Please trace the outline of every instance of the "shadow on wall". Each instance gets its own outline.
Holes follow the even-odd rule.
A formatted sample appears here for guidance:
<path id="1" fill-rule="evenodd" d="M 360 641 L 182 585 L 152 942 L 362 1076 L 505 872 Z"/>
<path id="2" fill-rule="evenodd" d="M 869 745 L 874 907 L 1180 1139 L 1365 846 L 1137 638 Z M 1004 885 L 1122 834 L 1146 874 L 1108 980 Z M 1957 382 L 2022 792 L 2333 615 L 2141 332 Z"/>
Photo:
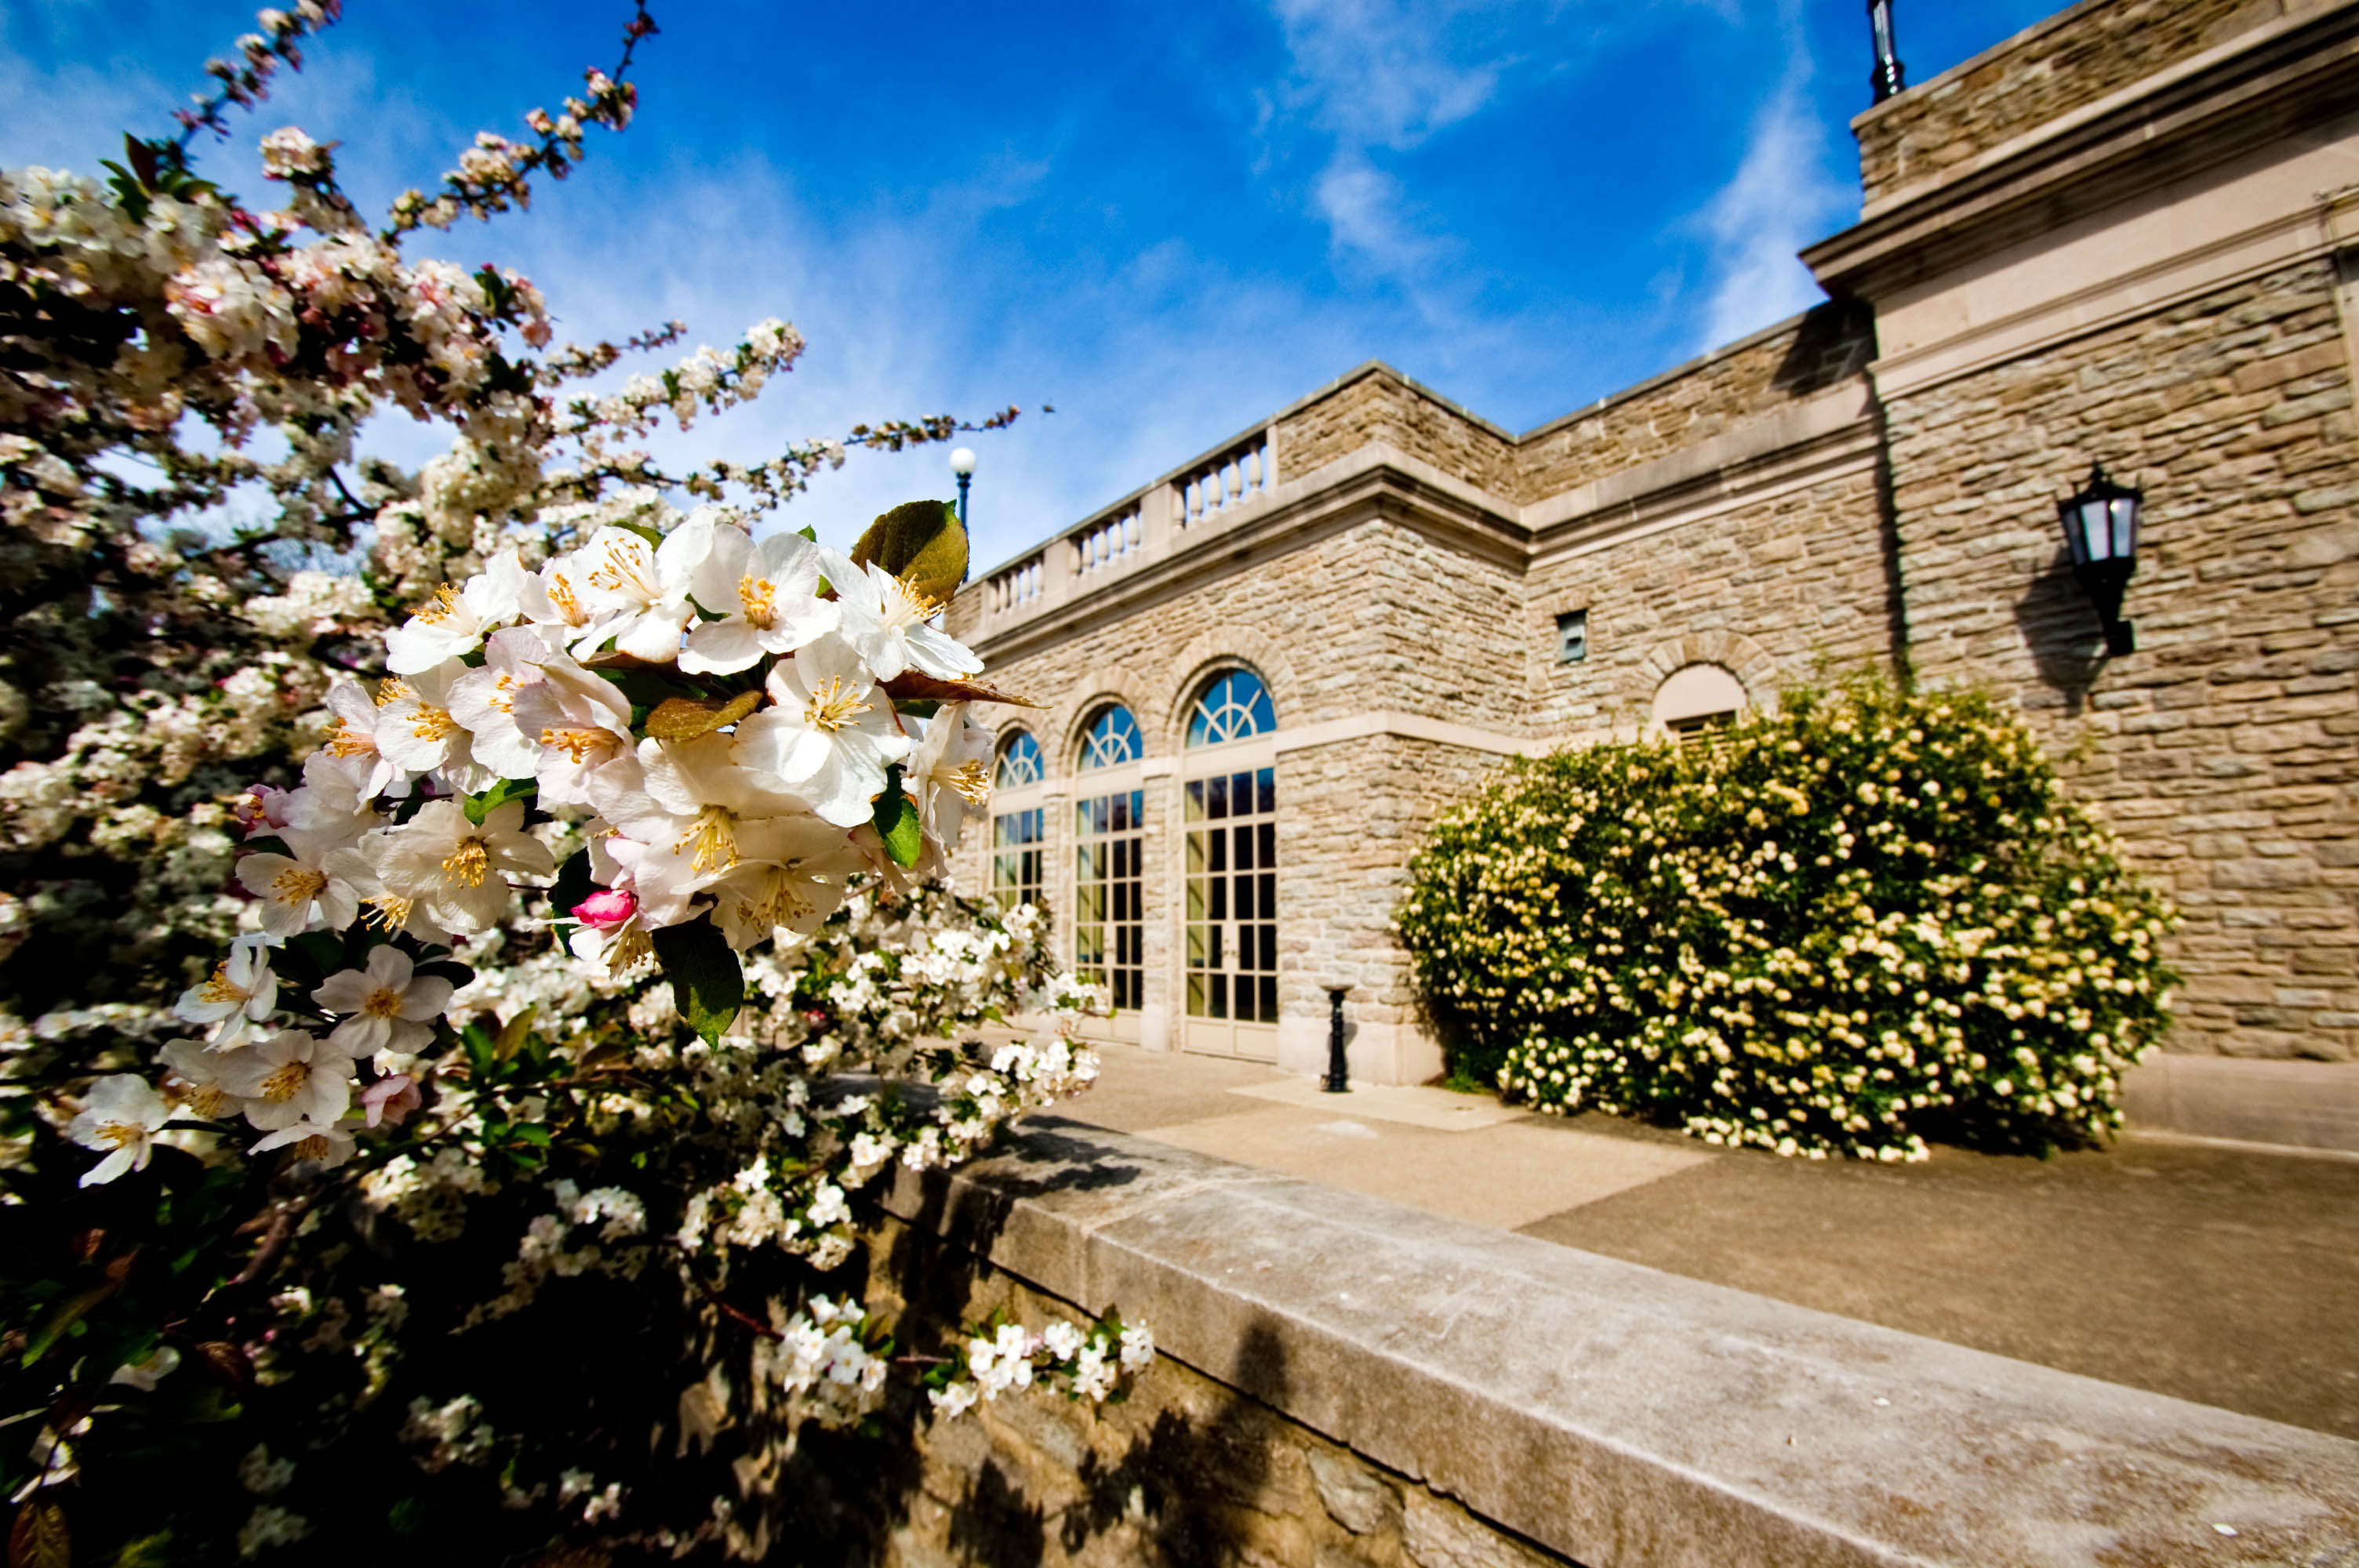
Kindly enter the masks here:
<path id="1" fill-rule="evenodd" d="M 2013 607 L 2013 616 L 2040 681 L 2055 697 L 2046 699 L 2027 692 L 2023 704 L 2027 708 L 2061 706 L 2067 717 L 2081 718 L 2092 687 L 2106 659 L 2103 633 L 2087 596 L 2072 573 L 2069 556 L 2060 546 Z"/>
<path id="2" fill-rule="evenodd" d="M 1772 389 L 1789 396 L 1801 396 L 1821 390 L 1861 372 L 1875 355 L 1873 309 L 1857 300 L 1831 299 L 1807 311 L 1771 382 Z"/>
<path id="3" fill-rule="evenodd" d="M 1273 1531 L 1289 1528 L 1266 1502 L 1280 1420 L 1255 1400 L 1285 1399 L 1288 1378 L 1277 1336 L 1265 1325 L 1244 1330 L 1226 1379 L 1245 1393 L 1172 1402 L 1179 1379 L 1149 1371 L 1148 1391 L 1160 1406 L 1149 1419 L 1111 1406 L 1096 1415 L 1044 1391 L 1018 1392 L 958 1420 L 932 1425 L 923 1395 L 899 1395 L 863 1433 L 807 1430 L 775 1479 L 737 1517 L 769 1563 L 879 1565 L 953 1563 L 1014 1568 L 1064 1562 L 1184 1565 L 1269 1560 Z M 1051 1153 L 1052 1177 L 1016 1185 L 945 1211 L 946 1186 L 930 1186 L 928 1208 L 906 1226 L 885 1223 L 868 1259 L 870 1297 L 894 1307 L 897 1356 L 955 1357 L 963 1342 L 962 1325 L 1007 1301 L 1006 1279 L 986 1260 L 1016 1196 L 1128 1185 L 1140 1173 L 1035 1122 L 1024 1136 L 1030 1154 Z"/>

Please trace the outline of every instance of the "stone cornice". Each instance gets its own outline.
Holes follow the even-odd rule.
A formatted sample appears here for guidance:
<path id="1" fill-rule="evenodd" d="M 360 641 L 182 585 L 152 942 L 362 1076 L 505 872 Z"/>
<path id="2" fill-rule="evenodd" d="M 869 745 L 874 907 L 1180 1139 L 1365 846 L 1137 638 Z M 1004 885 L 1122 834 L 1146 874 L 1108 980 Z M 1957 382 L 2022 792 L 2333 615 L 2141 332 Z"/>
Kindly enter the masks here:
<path id="1" fill-rule="evenodd" d="M 2343 4 L 2257 30 L 2001 146 L 1932 186 L 1909 189 L 1850 229 L 1803 250 L 1801 257 L 1829 291 L 1875 300 L 2090 214 L 2299 134 L 2359 107 L 2359 5 Z"/>

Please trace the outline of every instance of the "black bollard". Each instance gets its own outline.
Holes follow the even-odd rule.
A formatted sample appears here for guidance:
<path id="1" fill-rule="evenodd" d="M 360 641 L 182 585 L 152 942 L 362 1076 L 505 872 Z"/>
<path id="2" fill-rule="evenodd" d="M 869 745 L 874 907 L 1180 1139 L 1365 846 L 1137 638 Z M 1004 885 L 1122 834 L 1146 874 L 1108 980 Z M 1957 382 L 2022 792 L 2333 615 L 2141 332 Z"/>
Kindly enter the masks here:
<path id="1" fill-rule="evenodd" d="M 1338 1093 L 1349 1091 L 1343 1006 L 1346 991 L 1343 989 L 1331 989 L 1328 993 L 1331 1000 L 1331 1024 L 1329 1069 L 1322 1085 L 1324 1092 Z"/>

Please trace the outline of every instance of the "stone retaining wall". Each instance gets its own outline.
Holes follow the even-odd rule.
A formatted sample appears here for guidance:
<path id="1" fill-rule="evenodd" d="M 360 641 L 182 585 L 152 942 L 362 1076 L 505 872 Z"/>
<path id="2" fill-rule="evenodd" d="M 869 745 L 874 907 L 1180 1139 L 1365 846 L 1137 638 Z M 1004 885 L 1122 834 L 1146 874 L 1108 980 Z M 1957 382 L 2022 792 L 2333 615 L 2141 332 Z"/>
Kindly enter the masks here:
<path id="1" fill-rule="evenodd" d="M 1567 1561 L 1596 1568 L 2184 1567 L 2192 1563 L 2359 1564 L 2359 1444 L 1983 1354 L 1052 1119 L 1036 1119 L 1005 1154 L 947 1174 L 896 1174 L 876 1294 L 903 1315 L 903 1346 L 936 1346 L 940 1327 L 1003 1306 L 1023 1319 L 1118 1311 L 1152 1327 L 1163 1355 L 1126 1405 L 1094 1414 L 1038 1396 L 1003 1400 L 979 1421 L 919 1422 L 886 1496 L 853 1498 L 893 1564 L 1256 1564 L 1273 1568 L 1525 1568 Z"/>
<path id="2" fill-rule="evenodd" d="M 1124 1402 L 1097 1408 L 1041 1395 L 1008 1396 L 961 1419 L 921 1423 L 912 1430 L 908 1467 L 874 1559 L 876 1568 L 1067 1568 L 1255 1564 L 1274 1568 L 1536 1568 L 1571 1561 L 1522 1541 L 1416 1480 L 1372 1461 L 1282 1412 L 1285 1368 L 1245 1342 L 1226 1381 L 1165 1357 Z M 1032 1327 L 1076 1316 L 1075 1307 L 1007 1273 L 979 1270 L 964 1249 L 894 1222 L 877 1235 L 889 1263 L 872 1278 L 871 1303 L 904 1318 L 911 1306 L 899 1287 L 919 1271 L 969 1285 L 955 1300 L 924 1303 L 928 1323 L 978 1322 L 995 1311 Z"/>

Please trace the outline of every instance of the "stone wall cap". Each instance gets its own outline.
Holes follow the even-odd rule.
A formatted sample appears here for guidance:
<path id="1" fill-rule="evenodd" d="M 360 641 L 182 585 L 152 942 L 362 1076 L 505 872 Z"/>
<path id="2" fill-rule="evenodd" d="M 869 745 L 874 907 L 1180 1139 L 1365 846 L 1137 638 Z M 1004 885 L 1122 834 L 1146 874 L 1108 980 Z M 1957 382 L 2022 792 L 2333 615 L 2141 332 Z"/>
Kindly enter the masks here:
<path id="1" fill-rule="evenodd" d="M 952 1238 L 1050 1295 L 1150 1324 L 1163 1350 L 1370 1458 L 1456 1497 L 1475 1513 L 1593 1568 L 1647 1564 L 2096 1564 L 2132 1568 L 2211 1562 L 2344 1563 L 2359 1547 L 2359 1444 L 1945 1344 L 1050 1118 L 1036 1118 L 1006 1152 L 950 1173 L 897 1173 L 886 1205 L 898 1218 Z"/>

